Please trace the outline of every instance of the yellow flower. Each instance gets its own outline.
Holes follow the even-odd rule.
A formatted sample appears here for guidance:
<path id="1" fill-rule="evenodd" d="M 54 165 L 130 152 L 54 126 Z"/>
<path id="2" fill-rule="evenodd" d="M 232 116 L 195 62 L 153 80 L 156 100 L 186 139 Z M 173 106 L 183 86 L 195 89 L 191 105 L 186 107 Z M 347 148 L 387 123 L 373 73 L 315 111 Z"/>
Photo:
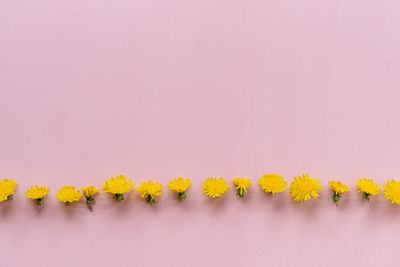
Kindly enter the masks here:
<path id="1" fill-rule="evenodd" d="M 32 186 L 28 191 L 27 189 L 26 196 L 29 198 L 35 200 L 40 206 L 43 202 L 46 195 L 47 196 L 49 192 L 49 188 L 45 186 L 41 186 L 35 185 L 36 186 Z"/>
<path id="2" fill-rule="evenodd" d="M 124 193 L 126 193 L 132 191 L 133 189 L 134 184 L 132 180 L 127 178 L 128 177 L 123 175 L 119 175 L 114 178 L 114 176 L 103 184 L 104 191 L 102 192 L 107 192 L 113 194 L 118 201 L 120 201 L 124 199 Z"/>
<path id="3" fill-rule="evenodd" d="M 10 179 L 5 178 L 4 180 L 0 181 L 0 202 L 11 199 L 16 190 L 17 182 L 16 180 Z"/>
<path id="4" fill-rule="evenodd" d="M 99 188 L 98 190 L 95 186 L 90 186 L 82 188 L 82 192 L 86 199 L 86 204 L 91 212 L 92 210 L 93 212 L 93 205 L 95 201 L 94 196 L 95 195 L 99 192 Z"/>
<path id="5" fill-rule="evenodd" d="M 277 174 L 265 174 L 267 175 L 263 175 L 259 181 L 259 183 L 261 187 L 266 193 L 270 193 L 273 195 L 276 193 L 282 192 L 286 191 L 287 183 L 281 175 Z"/>
<path id="6" fill-rule="evenodd" d="M 369 200 L 371 195 L 378 195 L 380 192 L 380 186 L 371 179 L 364 178 L 357 181 L 358 188 L 359 186 L 359 191 L 357 192 L 362 192 L 362 195 L 364 199 Z"/>
<path id="7" fill-rule="evenodd" d="M 184 179 L 182 178 L 178 178 L 171 181 L 170 181 L 169 185 L 169 189 L 178 193 L 178 200 L 180 201 L 184 201 L 185 198 L 186 200 L 187 194 L 186 196 L 186 191 L 191 187 L 192 183 L 190 179 L 188 178 Z"/>
<path id="8" fill-rule="evenodd" d="M 76 191 L 75 186 L 64 186 L 57 192 L 56 197 L 62 202 L 63 202 L 68 205 L 73 202 L 78 201 L 82 198 L 82 194 L 77 189 Z"/>
<path id="9" fill-rule="evenodd" d="M 148 180 L 150 181 L 140 183 L 140 187 L 135 190 L 140 193 L 142 198 L 146 198 L 147 203 L 152 204 L 156 202 L 155 199 L 156 196 L 158 196 L 162 195 L 163 192 L 161 190 L 163 189 L 163 185 L 157 182 L 153 182 L 152 180 Z"/>
<path id="10" fill-rule="evenodd" d="M 390 180 L 392 181 L 388 181 L 386 185 L 384 185 L 384 189 L 385 188 L 384 194 L 387 199 L 392 201 L 392 203 L 395 203 L 400 204 L 400 182 L 394 181 L 396 180 Z"/>
<path id="11" fill-rule="evenodd" d="M 346 185 L 343 183 L 339 181 L 330 181 L 329 184 L 333 192 L 333 194 L 332 198 L 334 203 L 338 206 L 341 195 L 345 193 L 350 191 L 350 188 Z"/>
<path id="12" fill-rule="evenodd" d="M 234 185 L 235 184 L 237 192 L 237 196 L 242 197 L 244 197 L 245 193 L 247 193 L 247 189 L 252 185 L 252 183 L 251 179 L 245 178 L 234 178 L 233 181 Z"/>
<path id="13" fill-rule="evenodd" d="M 318 200 L 319 196 L 318 191 L 322 190 L 322 186 L 318 179 L 314 179 L 312 178 L 307 174 L 302 174 L 304 175 L 300 176 L 293 181 L 292 182 L 290 188 L 290 193 L 294 200 L 298 202 L 302 202 L 310 200 L 312 196 L 313 197 Z"/>
<path id="14" fill-rule="evenodd" d="M 211 178 L 206 179 L 203 184 L 203 193 L 211 198 L 215 198 L 220 197 L 228 192 L 229 188 L 229 184 L 222 177 L 218 179 L 213 177 L 209 177 Z"/>

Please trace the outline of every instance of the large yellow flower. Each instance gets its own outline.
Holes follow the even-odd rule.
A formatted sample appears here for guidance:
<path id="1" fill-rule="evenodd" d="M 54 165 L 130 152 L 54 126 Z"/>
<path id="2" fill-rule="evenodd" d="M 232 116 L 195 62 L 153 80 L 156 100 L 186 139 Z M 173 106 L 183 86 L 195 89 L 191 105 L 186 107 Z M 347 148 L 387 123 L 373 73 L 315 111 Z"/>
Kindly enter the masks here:
<path id="1" fill-rule="evenodd" d="M 313 197 L 318 200 L 319 196 L 318 191 L 322 190 L 322 186 L 318 179 L 314 179 L 312 178 L 307 174 L 302 174 L 304 175 L 300 176 L 293 181 L 292 182 L 290 188 L 290 193 L 294 200 L 298 202 L 302 202 L 310 200 L 312 196 Z"/>
<path id="2" fill-rule="evenodd" d="M 148 180 L 150 181 L 140 183 L 140 187 L 135 190 L 140 193 L 142 198 L 146 198 L 147 203 L 152 204 L 156 202 L 155 199 L 156 196 L 158 196 L 162 195 L 163 192 L 161 190 L 163 189 L 163 185 L 157 182 L 153 182 L 152 180 Z"/>
<path id="3" fill-rule="evenodd" d="M 16 180 L 10 179 L 5 178 L 4 180 L 0 181 L 0 202 L 11 199 L 16 190 L 17 182 Z"/>
<path id="4" fill-rule="evenodd" d="M 82 188 L 82 192 L 84 196 L 86 199 L 86 204 L 90 211 L 93 211 L 93 205 L 95 202 L 94 195 L 95 195 L 100 191 L 94 186 L 90 186 Z"/>
<path id="5" fill-rule="evenodd" d="M 79 201 L 82 197 L 82 195 L 79 190 L 77 190 L 76 191 L 75 186 L 64 186 L 57 192 L 56 197 L 62 202 L 63 202 L 68 205 L 73 202 Z"/>
<path id="6" fill-rule="evenodd" d="M 242 197 L 244 197 L 245 193 L 247 193 L 247 189 L 252 185 L 252 180 L 247 178 L 234 178 L 233 181 L 234 185 L 235 184 L 237 192 L 237 196 Z"/>
<path id="7" fill-rule="evenodd" d="M 392 181 L 388 181 L 386 185 L 382 186 L 385 188 L 384 194 L 387 199 L 392 201 L 392 203 L 395 203 L 400 204 L 400 182 L 394 181 L 396 180 L 390 180 Z"/>
<path id="8" fill-rule="evenodd" d="M 281 175 L 277 174 L 265 174 L 267 175 L 263 175 L 259 181 L 259 183 L 261 187 L 266 193 L 270 193 L 273 195 L 276 193 L 282 192 L 286 191 L 287 183 Z"/>
<path id="9" fill-rule="evenodd" d="M 211 178 L 206 179 L 203 184 L 203 193 L 211 198 L 215 198 L 220 197 L 228 192 L 229 188 L 229 184 L 222 177 L 218 179 L 213 177 L 209 177 Z"/>
<path id="10" fill-rule="evenodd" d="M 347 185 L 339 181 L 330 181 L 329 184 L 333 192 L 333 194 L 332 198 L 334 203 L 338 206 L 341 195 L 351 190 L 350 189 Z"/>
<path id="11" fill-rule="evenodd" d="M 35 185 L 36 186 L 32 186 L 28 191 L 27 189 L 26 196 L 29 198 L 35 200 L 40 206 L 43 202 L 46 195 L 47 196 L 49 192 L 49 188 L 45 186 L 41 186 Z"/>
<path id="12" fill-rule="evenodd" d="M 359 186 L 359 191 L 357 192 L 362 192 L 362 195 L 364 199 L 369 200 L 371 195 L 378 195 L 380 192 L 380 186 L 371 179 L 364 178 L 357 181 L 358 188 Z"/>
<path id="13" fill-rule="evenodd" d="M 173 191 L 178 193 L 178 200 L 180 201 L 184 201 L 186 198 L 187 197 L 186 192 L 191 186 L 192 184 L 191 180 L 189 178 L 183 179 L 185 178 L 178 178 L 171 181 L 170 181 L 169 185 L 169 189 Z"/>
<path id="14" fill-rule="evenodd" d="M 107 192 L 113 194 L 118 201 L 120 201 L 124 199 L 124 193 L 126 193 L 132 191 L 133 189 L 134 184 L 132 180 L 127 178 L 128 177 L 123 175 L 119 175 L 115 177 L 112 177 L 107 181 L 103 184 L 104 191 L 102 192 Z"/>

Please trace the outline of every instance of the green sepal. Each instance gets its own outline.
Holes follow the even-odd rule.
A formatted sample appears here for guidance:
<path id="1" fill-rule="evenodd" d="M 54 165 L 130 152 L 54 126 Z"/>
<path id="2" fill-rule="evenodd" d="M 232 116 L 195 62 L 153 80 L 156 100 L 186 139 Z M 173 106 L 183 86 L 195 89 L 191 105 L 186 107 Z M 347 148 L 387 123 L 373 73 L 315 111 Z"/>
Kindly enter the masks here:
<path id="1" fill-rule="evenodd" d="M 186 192 L 178 192 L 178 200 L 181 202 L 183 202 L 186 198 L 187 197 Z"/>
<path id="2" fill-rule="evenodd" d="M 86 200 L 86 204 L 90 211 L 93 211 L 93 204 L 95 203 L 95 199 L 92 197 L 87 197 Z"/>
<path id="3" fill-rule="evenodd" d="M 341 197 L 341 194 L 336 192 L 335 191 L 332 197 L 333 201 L 336 205 L 337 206 L 339 206 L 339 201 Z"/>
<path id="4" fill-rule="evenodd" d="M 157 203 L 156 202 L 154 198 L 153 195 L 149 194 L 148 194 L 146 198 L 146 202 L 149 204 Z"/>
<path id="5" fill-rule="evenodd" d="M 44 201 L 44 197 L 42 198 L 35 199 L 35 200 L 38 205 L 42 205 Z"/>
<path id="6" fill-rule="evenodd" d="M 116 193 L 118 194 L 114 194 L 115 198 L 117 201 L 121 201 L 124 200 L 124 194 L 120 194 Z"/>
<path id="7" fill-rule="evenodd" d="M 370 199 L 371 194 L 370 194 L 366 192 L 362 192 L 362 197 L 367 200 L 369 201 Z"/>
<path id="8" fill-rule="evenodd" d="M 243 198 L 245 194 L 244 190 L 242 189 L 244 188 L 238 188 L 237 191 L 237 196 L 241 198 Z"/>

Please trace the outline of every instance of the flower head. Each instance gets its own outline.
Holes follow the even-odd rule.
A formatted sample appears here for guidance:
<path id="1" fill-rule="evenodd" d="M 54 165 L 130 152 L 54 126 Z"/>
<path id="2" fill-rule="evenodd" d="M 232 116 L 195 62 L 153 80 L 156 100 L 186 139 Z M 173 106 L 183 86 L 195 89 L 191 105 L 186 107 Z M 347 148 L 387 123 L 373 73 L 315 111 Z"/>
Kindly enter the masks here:
<path id="1" fill-rule="evenodd" d="M 124 199 L 124 193 L 126 193 L 132 191 L 133 189 L 134 184 L 132 180 L 127 178 L 128 177 L 123 175 L 119 175 L 115 177 L 112 177 L 103 184 L 104 191 L 102 192 L 107 192 L 113 194 L 118 201 L 120 201 Z"/>
<path id="2" fill-rule="evenodd" d="M 178 200 L 180 201 L 184 201 L 185 198 L 186 200 L 186 191 L 191 187 L 192 183 L 190 179 L 189 178 L 183 179 L 185 178 L 178 178 L 171 181 L 170 181 L 169 185 L 169 189 L 173 191 L 178 193 Z"/>
<path id="3" fill-rule="evenodd" d="M 293 181 L 292 182 L 290 188 L 290 193 L 294 200 L 301 203 L 310 200 L 312 196 L 313 197 L 318 200 L 319 196 L 318 191 L 322 190 L 322 186 L 318 179 L 315 179 L 311 178 L 308 174 L 302 174 L 304 175 L 300 176 Z"/>
<path id="4" fill-rule="evenodd" d="M 68 205 L 73 202 L 79 201 L 82 197 L 82 195 L 79 191 L 75 189 L 75 186 L 64 186 L 57 192 L 56 197 L 62 202 L 63 202 Z"/>
<path id="5" fill-rule="evenodd" d="M 140 193 L 142 198 L 146 198 L 147 203 L 152 204 L 156 202 L 155 199 L 156 196 L 158 196 L 162 195 L 163 192 L 161 190 L 163 189 L 163 185 L 157 182 L 153 182 L 152 180 L 148 180 L 150 181 L 140 183 L 140 187 L 135 190 Z"/>
<path id="6" fill-rule="evenodd" d="M 386 185 L 382 186 L 385 188 L 384 194 L 387 199 L 392 201 L 392 203 L 400 204 L 400 182 L 394 181 L 396 180 L 390 180 L 392 181 L 388 181 Z"/>
<path id="7" fill-rule="evenodd" d="M 351 190 L 350 189 L 347 185 L 339 181 L 330 181 L 329 184 L 333 192 L 333 194 L 332 198 L 334 203 L 338 206 L 339 201 L 341 197 L 341 195 Z"/>
<path id="8" fill-rule="evenodd" d="M 94 196 L 95 195 L 99 192 L 99 188 L 98 190 L 95 186 L 90 186 L 82 188 L 82 192 L 84 196 L 86 199 L 86 204 L 91 212 L 92 210 L 93 212 L 93 205 L 95 201 Z"/>
<path id="9" fill-rule="evenodd" d="M 286 191 L 287 183 L 281 175 L 277 174 L 265 174 L 267 175 L 263 175 L 259 181 L 259 183 L 261 187 L 266 193 L 270 193 L 273 195 L 276 193 L 282 192 Z"/>
<path id="10" fill-rule="evenodd" d="M 234 178 L 233 181 L 234 185 L 235 184 L 237 192 L 237 196 L 242 197 L 244 197 L 245 193 L 247 193 L 247 189 L 252 185 L 252 180 L 247 178 Z"/>
<path id="11" fill-rule="evenodd" d="M 213 177 L 209 177 L 211 178 L 206 179 L 203 184 L 203 193 L 211 198 L 215 198 L 220 197 L 228 192 L 229 188 L 229 184 L 222 177 L 218 179 Z"/>
<path id="12" fill-rule="evenodd" d="M 364 199 L 369 200 L 371 195 L 378 195 L 380 192 L 380 186 L 371 179 L 364 178 L 357 181 L 358 188 L 359 186 L 359 191 L 357 192 L 362 192 L 362 195 Z"/>
<path id="13" fill-rule="evenodd" d="M 5 178 L 4 180 L 0 181 L 0 202 L 11 199 L 16 190 L 17 182 L 16 180 L 10 179 Z"/>
<path id="14" fill-rule="evenodd" d="M 45 186 L 41 186 L 35 185 L 36 186 L 32 186 L 28 191 L 27 189 L 26 196 L 29 198 L 35 200 L 40 206 L 43 202 L 46 195 L 47 196 L 49 192 L 49 188 Z"/>

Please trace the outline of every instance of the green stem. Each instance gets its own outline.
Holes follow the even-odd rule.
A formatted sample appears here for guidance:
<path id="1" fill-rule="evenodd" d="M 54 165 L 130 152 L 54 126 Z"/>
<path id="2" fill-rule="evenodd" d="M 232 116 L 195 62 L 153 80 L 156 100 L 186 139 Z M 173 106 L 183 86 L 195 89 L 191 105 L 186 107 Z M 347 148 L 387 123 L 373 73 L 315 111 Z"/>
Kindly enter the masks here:
<path id="1" fill-rule="evenodd" d="M 336 205 L 337 206 L 339 205 L 339 201 L 341 197 L 341 194 L 340 194 L 336 192 L 335 191 L 332 197 L 333 201 Z"/>
<path id="2" fill-rule="evenodd" d="M 36 200 L 36 201 L 38 205 L 42 205 L 44 200 L 44 198 L 39 198 L 37 199 Z"/>

